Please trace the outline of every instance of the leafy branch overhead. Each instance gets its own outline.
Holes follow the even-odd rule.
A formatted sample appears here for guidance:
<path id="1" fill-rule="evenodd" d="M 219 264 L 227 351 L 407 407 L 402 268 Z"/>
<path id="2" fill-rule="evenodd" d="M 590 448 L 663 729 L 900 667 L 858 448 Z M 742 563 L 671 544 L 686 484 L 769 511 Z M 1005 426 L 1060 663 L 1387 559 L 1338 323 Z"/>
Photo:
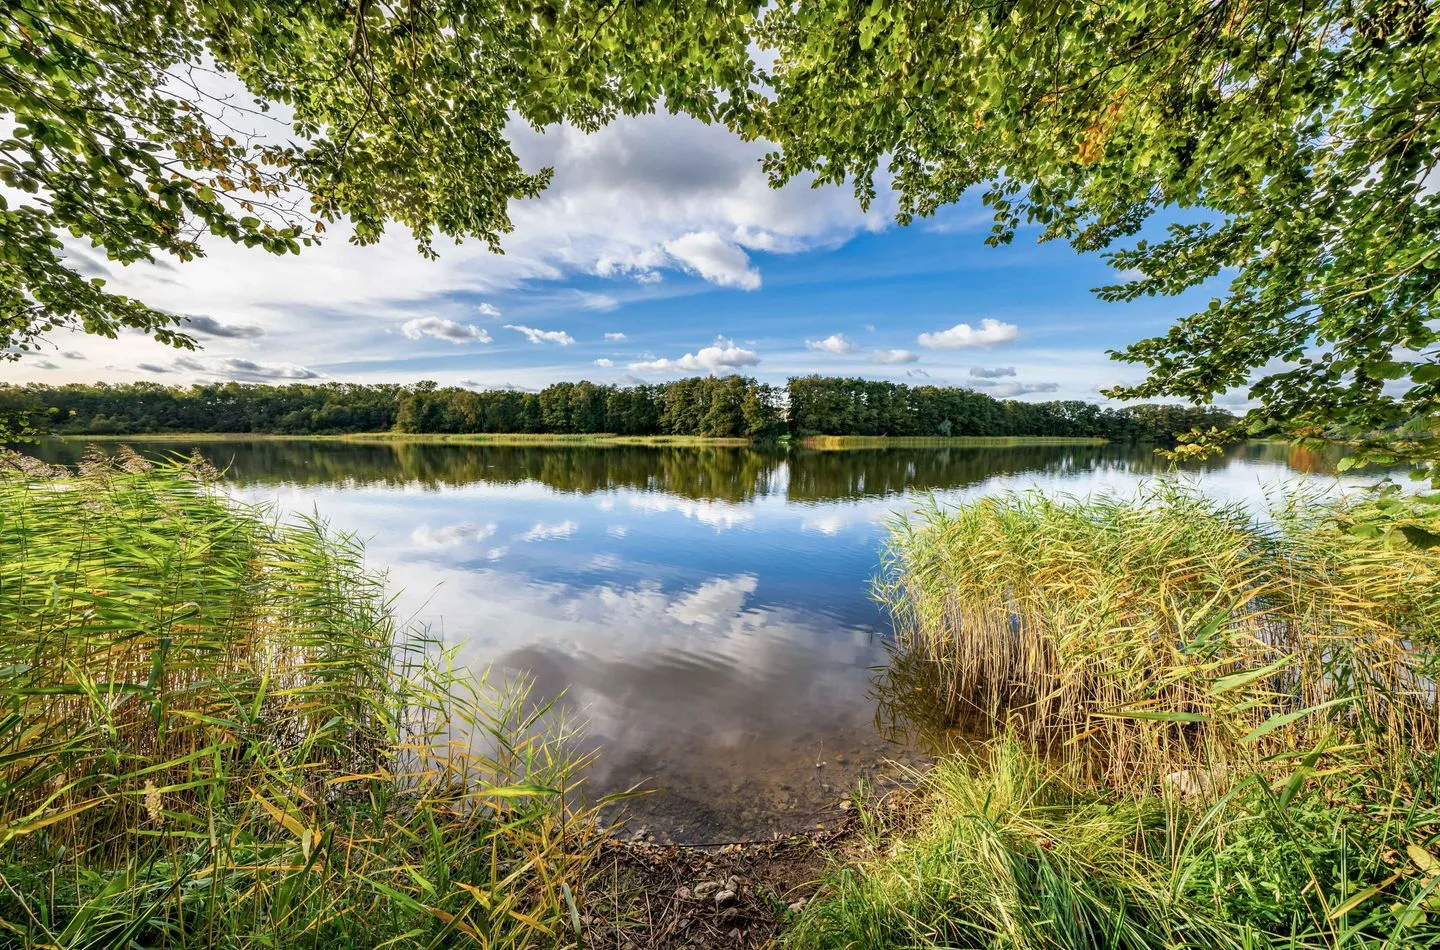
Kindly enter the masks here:
<path id="1" fill-rule="evenodd" d="M 202 254 L 202 240 L 222 239 L 292 253 L 343 218 L 355 242 L 377 241 L 389 221 L 407 226 L 426 255 L 438 237 L 483 239 L 499 251 L 511 200 L 538 194 L 551 171 L 522 168 L 506 136 L 511 122 L 596 128 L 615 117 L 665 106 L 776 144 L 766 163 L 775 184 L 806 176 L 818 184 L 848 182 L 866 204 L 885 186 L 898 192 L 901 222 L 932 213 L 976 187 L 995 213 L 991 244 L 1009 243 L 1023 227 L 1104 255 L 1131 280 L 1098 290 L 1107 301 L 1190 293 L 1171 329 L 1114 355 L 1145 370 L 1144 380 L 1109 392 L 1121 398 L 1178 397 L 1202 403 L 1239 388 L 1259 402 L 1247 427 L 1348 440 L 1400 459 L 1440 457 L 1433 425 L 1440 407 L 1435 320 L 1440 262 L 1440 8 L 1407 0 L 1113 0 L 1104 4 L 1046 0 L 827 0 L 661 4 L 624 0 L 286 0 L 17 0 L 0 11 L 0 211 L 0 347 L 14 353 L 61 327 L 111 335 L 128 326 L 189 346 L 171 316 L 115 294 L 77 272 L 72 252 L 88 241 L 118 263 Z M 256 134 L 266 115 L 284 134 Z"/>
<path id="2" fill-rule="evenodd" d="M 1146 368 L 1145 381 L 1110 391 L 1120 397 L 1172 396 L 1204 401 L 1253 382 L 1254 430 L 1282 422 L 1294 433 L 1351 436 L 1406 426 L 1404 454 L 1436 455 L 1431 427 L 1440 403 L 1433 320 L 1440 283 L 1440 84 L 1440 9 L 1407 0 L 1280 0 L 1276 2 L 1153 0 L 1077 3 L 1040 0 L 888 3 L 823 0 L 778 4 L 763 17 L 759 36 L 779 54 L 767 78 L 775 93 L 753 127 L 779 144 L 767 164 L 778 182 L 812 171 L 823 181 L 851 181 L 862 202 L 872 198 L 883 173 L 899 192 L 902 220 L 929 214 L 977 185 L 995 214 L 991 243 L 1007 243 L 1028 224 L 1083 251 L 1101 250 L 1133 280 L 1098 291 L 1107 301 L 1206 289 L 1214 298 L 1161 335 L 1134 344 L 1116 355 Z M 1163 237 L 1121 245 L 1152 218 L 1168 224 Z"/>
<path id="3" fill-rule="evenodd" d="M 484 239 L 498 252 L 500 236 L 511 229 L 508 201 L 538 194 L 550 178 L 550 169 L 523 170 L 506 137 L 507 122 L 595 128 L 619 114 L 651 110 L 658 101 L 709 120 L 741 107 L 751 93 L 746 39 L 751 3 L 711 4 L 657 14 L 627 3 L 431 0 L 395 4 L 372 0 L 19 0 L 0 9 L 0 206 L 0 347 L 13 357 L 61 327 L 112 336 L 128 326 L 178 346 L 193 346 L 171 315 L 106 291 L 102 280 L 83 276 L 68 251 L 88 242 L 118 263 L 200 256 L 207 235 L 284 255 L 316 241 L 330 221 L 348 220 L 355 243 L 373 243 L 392 220 L 411 229 L 421 253 L 432 254 L 435 237 Z"/>

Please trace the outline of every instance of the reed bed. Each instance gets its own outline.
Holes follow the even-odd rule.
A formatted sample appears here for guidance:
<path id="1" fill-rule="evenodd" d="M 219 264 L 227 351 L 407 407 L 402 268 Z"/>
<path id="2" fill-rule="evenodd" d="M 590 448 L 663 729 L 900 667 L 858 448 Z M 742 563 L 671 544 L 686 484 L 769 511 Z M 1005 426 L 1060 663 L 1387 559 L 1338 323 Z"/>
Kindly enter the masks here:
<path id="1" fill-rule="evenodd" d="M 523 684 L 495 683 L 454 668 L 437 644 L 396 626 L 381 579 L 366 570 L 358 545 L 308 518 L 286 523 L 225 497 L 202 464 L 151 464 L 123 450 L 114 462 L 93 456 L 72 476 L 11 455 L 0 464 L 0 944 L 55 947 L 566 946 L 578 941 L 577 878 L 596 845 L 593 814 L 568 805 L 582 766 L 545 710 L 528 702 Z"/>
<path id="2" fill-rule="evenodd" d="M 1015 733 L 1111 788 L 1153 788 L 1165 781 L 1218 792 L 1223 775 L 1323 745 L 1333 755 L 1346 748 L 1393 762 L 1408 752 L 1433 750 L 1437 741 L 1436 646 L 1440 641 L 1440 562 L 1434 551 L 1406 543 L 1403 527 L 1432 509 L 1397 496 L 1325 503 L 1299 495 L 1284 496 L 1265 520 L 1174 483 L 1159 482 L 1130 499 L 1075 500 L 1032 493 L 992 497 L 949 510 L 932 503 L 894 523 L 880 595 L 894 613 L 901 642 L 948 670 L 947 694 L 956 707 Z"/>
<path id="3" fill-rule="evenodd" d="M 1109 440 L 1101 437 L 1023 436 L 849 436 L 818 435 L 805 437 L 801 442 L 807 449 L 832 450 L 866 448 L 957 448 L 1016 447 L 1036 445 L 1079 446 L 1095 446 L 1108 444 Z"/>

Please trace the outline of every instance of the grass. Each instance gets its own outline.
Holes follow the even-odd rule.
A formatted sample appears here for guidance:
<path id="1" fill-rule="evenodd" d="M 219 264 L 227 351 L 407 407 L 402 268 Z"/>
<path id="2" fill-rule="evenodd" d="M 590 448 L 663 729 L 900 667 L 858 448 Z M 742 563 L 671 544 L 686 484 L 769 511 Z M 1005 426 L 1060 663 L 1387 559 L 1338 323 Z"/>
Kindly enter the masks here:
<path id="1" fill-rule="evenodd" d="M 224 497 L 201 468 L 151 465 L 123 451 L 115 462 L 91 458 L 70 478 L 18 456 L 7 457 L 0 478 L 0 794 L 0 942 L 29 947 L 561 946 L 575 942 L 577 875 L 595 848 L 592 814 L 566 804 L 582 765 L 520 689 L 455 670 L 435 643 L 396 628 L 379 578 L 365 571 L 357 546 L 309 519 L 285 524 Z"/>
<path id="2" fill-rule="evenodd" d="M 1435 549 L 1436 499 L 1410 499 L 1393 491 L 1333 503 L 1291 494 L 1264 520 L 1175 485 L 1159 484 L 1133 498 L 1083 501 L 1012 493 L 945 510 L 932 504 L 894 522 L 881 596 L 895 614 L 902 663 L 943 674 L 907 678 L 900 689 L 924 691 L 952 722 L 983 722 L 998 738 L 985 753 L 945 757 L 921 787 L 921 826 L 878 839 L 870 860 L 833 871 L 823 898 L 806 907 L 788 941 L 795 947 L 1387 947 L 1440 945 L 1440 778 L 1436 648 L 1440 639 L 1440 560 Z M 891 715 L 927 705 L 912 697 L 890 704 Z"/>
<path id="3" fill-rule="evenodd" d="M 951 510 L 930 506 L 896 523 L 889 551 L 889 581 L 883 590 L 904 641 L 947 665 L 957 694 L 993 720 L 1010 722 L 1029 742 L 1076 762 L 1114 787 L 1149 787 L 1177 769 L 1227 770 L 1288 749 L 1308 748 L 1335 729 L 1388 755 L 1434 746 L 1440 730 L 1435 648 L 1440 642 L 1440 562 L 1432 551 L 1358 536 L 1342 526 L 1365 514 L 1357 503 L 1324 504 L 1300 496 L 1282 499 L 1269 524 L 1187 489 L 1157 482 L 1143 497 L 1080 502 L 1033 493 L 999 495 Z"/>
<path id="4" fill-rule="evenodd" d="M 803 441 L 804 447 L 825 450 L 880 448 L 1009 447 L 1035 445 L 1080 445 L 1091 446 L 1108 444 L 1108 439 L 1091 437 L 1015 436 L 982 436 L 928 437 L 920 436 L 898 437 L 876 436 L 835 436 L 817 435 L 806 437 Z"/>
<path id="5" fill-rule="evenodd" d="M 1432 755 L 1411 762 L 1398 784 L 1375 787 L 1356 775 L 1313 776 L 1287 795 L 1251 779 L 1215 802 L 1195 803 L 1173 793 L 1128 794 L 1084 786 L 1013 739 L 1002 739 L 980 759 L 946 758 L 924 777 L 900 815 L 873 801 L 862 818 L 872 830 L 868 852 L 829 871 L 820 894 L 799 913 L 782 944 L 797 950 L 844 948 L 1010 948 L 1014 950 L 1083 950 L 1087 948 L 1231 948 L 1412 947 L 1440 945 L 1440 858 L 1436 857 L 1440 807 L 1440 769 Z"/>

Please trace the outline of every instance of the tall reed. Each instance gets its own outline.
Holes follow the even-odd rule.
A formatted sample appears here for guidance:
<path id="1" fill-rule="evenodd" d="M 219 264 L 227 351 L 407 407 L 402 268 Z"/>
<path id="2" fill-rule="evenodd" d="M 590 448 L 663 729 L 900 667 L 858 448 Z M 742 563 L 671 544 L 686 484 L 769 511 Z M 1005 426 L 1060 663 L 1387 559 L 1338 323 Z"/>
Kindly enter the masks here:
<path id="1" fill-rule="evenodd" d="M 25 946 L 290 947 L 375 946 L 563 946 L 577 941 L 576 876 L 594 847 L 592 814 L 567 805 L 582 766 L 520 685 L 495 683 L 454 668 L 439 645 L 396 627 L 381 579 L 365 570 L 359 546 L 309 518 L 284 523 L 224 496 L 200 464 L 152 465 L 123 451 L 116 462 L 91 457 L 73 477 L 7 456 L 0 481 L 0 937 Z"/>
<path id="2" fill-rule="evenodd" d="M 1440 728 L 1436 689 L 1436 647 L 1440 642 L 1440 558 L 1391 532 L 1393 544 L 1374 536 L 1388 524 L 1373 500 L 1325 502 L 1295 494 L 1282 499 L 1266 520 L 1173 483 L 1160 482 L 1131 499 L 1074 500 L 1032 493 L 1003 495 L 948 509 L 932 503 L 894 523 L 880 595 L 894 613 L 902 643 L 947 666 L 955 701 L 1022 736 L 1112 787 L 1152 788 L 1167 776 L 1208 785 L 1216 775 L 1289 750 L 1310 750 L 1327 735 L 1329 748 L 1362 746 L 1378 759 L 1435 747 Z M 1357 520 L 1372 519 L 1377 532 L 1353 531 Z M 1392 494 L 1380 506 L 1406 504 Z"/>

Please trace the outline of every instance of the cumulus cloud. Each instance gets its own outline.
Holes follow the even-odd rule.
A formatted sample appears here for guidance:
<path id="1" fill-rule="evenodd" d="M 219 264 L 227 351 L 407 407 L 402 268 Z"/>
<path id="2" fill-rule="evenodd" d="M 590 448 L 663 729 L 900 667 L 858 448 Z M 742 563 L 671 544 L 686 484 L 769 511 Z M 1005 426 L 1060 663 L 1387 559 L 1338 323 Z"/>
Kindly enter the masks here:
<path id="1" fill-rule="evenodd" d="M 1059 384 L 1055 382 L 1047 382 L 1030 384 L 1013 381 L 977 380 L 971 384 L 977 388 L 983 389 L 991 395 L 1002 398 L 1006 398 L 1031 393 L 1046 393 L 1059 391 Z"/>
<path id="2" fill-rule="evenodd" d="M 529 305 L 548 292 L 574 309 L 602 310 L 615 304 L 618 290 L 580 298 L 563 281 L 616 276 L 633 292 L 686 272 L 717 286 L 758 286 L 764 265 L 756 252 L 781 253 L 839 246 L 858 233 L 889 227 L 896 201 L 883 180 L 874 206 L 863 212 L 847 186 L 811 187 L 813 177 L 802 176 L 781 189 L 771 188 L 760 160 L 772 146 L 762 141 L 743 141 L 726 128 L 663 112 L 623 117 L 592 133 L 561 124 L 535 130 L 519 118 L 507 129 L 524 168 L 555 168 L 554 181 L 542 194 L 511 207 L 515 230 L 504 237 L 504 255 L 492 254 L 483 240 L 444 247 L 436 261 L 420 257 L 405 229 L 392 229 L 374 245 L 353 245 L 348 227 L 337 223 L 324 243 L 296 256 L 265 255 L 218 239 L 201 237 L 206 256 L 176 267 L 163 260 L 121 268 L 96 259 L 86 263 L 88 271 L 111 280 L 106 287 L 175 314 L 202 313 L 229 327 L 259 327 L 265 334 L 245 353 L 260 361 L 306 358 L 351 363 L 350 378 L 411 378 L 407 367 L 392 364 L 394 337 L 384 333 L 420 314 L 489 327 L 481 300 L 504 311 L 504 318 L 542 324 L 553 317 L 532 316 Z M 106 354 L 116 376 L 131 374 L 140 361 L 167 365 L 171 357 L 139 333 L 123 335 Z M 523 317 L 510 302 L 509 292 L 523 293 L 527 309 Z M 554 367 L 535 367 L 535 383 Z M 77 260 L 88 252 L 66 244 Z M 15 373 L 22 381 L 28 368 L 16 364 Z"/>
<path id="3" fill-rule="evenodd" d="M 145 362 L 147 363 L 138 363 L 136 368 L 142 371 L 154 374 L 167 374 L 172 371 L 170 368 L 157 364 Z"/>
<path id="4" fill-rule="evenodd" d="M 922 378 L 929 379 L 930 375 L 926 370 L 916 368 L 916 369 L 908 370 L 905 375 L 912 378 Z"/>
<path id="5" fill-rule="evenodd" d="M 604 334 L 604 340 L 607 342 L 618 342 L 625 341 L 627 337 L 624 332 L 608 332 Z"/>
<path id="6" fill-rule="evenodd" d="M 972 347 L 986 347 L 1015 340 L 1018 335 L 1018 326 L 989 318 L 984 318 L 977 329 L 966 323 L 959 323 L 947 330 L 919 335 L 916 340 L 921 346 L 939 349 L 956 349 Z"/>
<path id="7" fill-rule="evenodd" d="M 59 354 L 64 358 L 72 360 L 85 360 L 86 358 L 84 354 L 80 352 L 71 350 L 72 351 L 63 351 Z"/>
<path id="8" fill-rule="evenodd" d="M 806 340 L 807 349 L 840 355 L 851 354 L 861 350 L 859 344 L 847 339 L 841 333 L 836 333 L 822 340 Z"/>
<path id="9" fill-rule="evenodd" d="M 628 364 L 632 371 L 644 373 L 689 372 L 719 373 L 720 371 L 759 364 L 760 358 L 756 352 L 738 347 L 732 341 L 717 336 L 715 343 L 694 353 L 688 353 L 677 359 L 664 358 Z"/>
<path id="10" fill-rule="evenodd" d="M 574 339 L 565 331 L 545 331 L 521 325 L 506 324 L 505 327 L 521 333 L 533 344 L 542 344 L 547 342 L 556 343 L 562 346 L 567 346 L 574 343 Z"/>
<path id="11" fill-rule="evenodd" d="M 257 339 L 265 335 L 263 329 L 257 326 L 247 325 L 226 325 L 209 316 L 190 314 L 182 317 L 182 329 L 187 332 L 209 337 L 235 339 Z"/>
<path id="12" fill-rule="evenodd" d="M 998 367 L 990 368 L 975 366 L 969 370 L 971 377 L 986 379 L 993 379 L 1005 377 L 1013 377 L 1017 374 L 1015 367 Z"/>
<path id="13" fill-rule="evenodd" d="M 58 365 L 51 361 L 42 359 L 29 361 L 27 365 L 39 369 L 48 370 L 59 369 Z"/>
<path id="14" fill-rule="evenodd" d="M 710 283 L 747 290 L 756 290 L 762 285 L 759 271 L 751 266 L 749 258 L 744 249 L 712 231 L 694 231 L 663 244 L 666 253 L 688 270 L 697 274 Z"/>
<path id="15" fill-rule="evenodd" d="M 502 311 L 496 307 L 488 303 L 482 302 L 476 308 L 477 312 L 482 316 L 490 318 L 497 318 L 502 315 Z"/>
<path id="16" fill-rule="evenodd" d="M 872 360 L 877 363 L 888 364 L 898 364 L 911 363 L 918 360 L 918 356 L 911 351 L 903 349 L 876 349 L 872 355 Z"/>
<path id="17" fill-rule="evenodd" d="M 402 326 L 402 332 L 408 339 L 419 340 L 426 336 L 449 341 L 455 345 L 474 342 L 491 343 L 491 338 L 487 331 L 470 324 L 462 324 L 452 320 L 432 316 L 408 320 Z"/>
<path id="18" fill-rule="evenodd" d="M 608 358 L 599 358 L 594 361 L 594 365 L 605 368 L 609 368 L 615 365 L 613 360 Z"/>

